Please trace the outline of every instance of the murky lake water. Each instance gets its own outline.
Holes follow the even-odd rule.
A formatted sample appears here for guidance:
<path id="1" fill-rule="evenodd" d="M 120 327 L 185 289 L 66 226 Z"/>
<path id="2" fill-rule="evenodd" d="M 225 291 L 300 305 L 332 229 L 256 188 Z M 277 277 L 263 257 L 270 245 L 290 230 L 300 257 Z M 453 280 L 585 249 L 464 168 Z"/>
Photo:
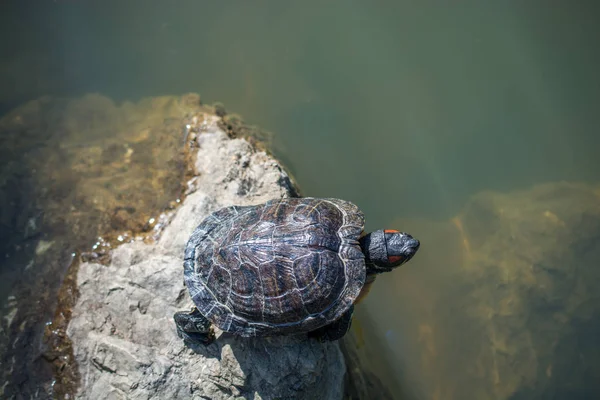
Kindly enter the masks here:
<path id="1" fill-rule="evenodd" d="M 600 280 L 595 269 L 600 241 L 597 202 L 584 201 L 600 181 L 600 94 L 597 7 L 591 2 L 465 2 L 442 6 L 386 1 L 310 1 L 297 2 L 267 1 L 216 3 L 189 1 L 176 2 L 108 1 L 89 3 L 66 1 L 36 3 L 4 2 L 1 15 L 0 106 L 3 112 L 42 95 L 78 96 L 94 91 L 118 101 L 198 91 L 206 102 L 219 101 L 248 121 L 275 133 L 275 151 L 295 175 L 304 195 L 341 197 L 356 202 L 366 213 L 368 231 L 384 227 L 408 230 L 423 241 L 419 256 L 391 276 L 379 280 L 359 312 L 362 334 L 383 382 L 397 398 L 461 399 L 475 392 L 478 398 L 560 398 L 598 394 L 599 361 L 592 358 L 600 335 L 599 312 L 591 286 Z M 584 182 L 588 187 L 532 188 L 537 184 L 562 181 Z M 579 266 L 566 272 L 548 264 L 551 254 L 563 265 Z M 472 198 L 482 191 L 502 192 L 491 198 Z M 572 238 L 574 244 L 557 255 L 554 251 Z M 569 289 L 556 286 L 559 280 L 574 282 Z M 553 287 L 540 294 L 530 294 L 538 287 Z M 556 324 L 542 327 L 544 320 L 555 318 Z M 534 273 L 539 265 L 547 276 Z M 541 340 L 549 330 L 556 336 Z"/>

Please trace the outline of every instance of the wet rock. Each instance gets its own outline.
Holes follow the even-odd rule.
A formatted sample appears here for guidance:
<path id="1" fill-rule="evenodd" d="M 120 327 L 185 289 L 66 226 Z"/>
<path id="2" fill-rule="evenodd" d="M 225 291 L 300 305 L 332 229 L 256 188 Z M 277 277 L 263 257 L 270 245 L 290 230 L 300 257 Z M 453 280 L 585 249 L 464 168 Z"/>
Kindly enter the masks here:
<path id="1" fill-rule="evenodd" d="M 247 139 L 251 143 L 256 146 L 257 144 L 261 149 L 269 151 L 273 144 L 273 137 L 271 132 L 266 131 L 258 126 L 250 125 L 244 121 L 240 115 L 234 114 L 227 114 L 219 103 L 214 105 L 216 115 L 223 116 L 219 122 L 219 127 L 225 131 L 232 138 L 242 137 Z"/>
<path id="2" fill-rule="evenodd" d="M 188 188 L 189 193 L 166 227 L 157 243 L 147 244 L 137 241 L 125 244 L 112 251 L 110 264 L 106 266 L 93 263 L 82 263 L 78 276 L 79 298 L 74 308 L 68 330 L 81 375 L 81 385 L 77 393 L 77 398 L 149 398 L 272 399 L 276 398 L 339 399 L 342 395 L 345 365 L 337 343 L 323 344 L 301 337 L 243 339 L 222 333 L 210 347 L 188 347 L 178 338 L 172 317 L 175 311 L 189 308 L 192 304 L 183 283 L 182 255 L 184 246 L 191 232 L 209 213 L 223 206 L 257 204 L 272 198 L 289 196 L 293 189 L 280 165 L 265 153 L 257 150 L 244 139 L 232 139 L 217 125 L 218 117 L 203 120 L 196 139 L 198 150 L 196 164 L 197 175 Z"/>

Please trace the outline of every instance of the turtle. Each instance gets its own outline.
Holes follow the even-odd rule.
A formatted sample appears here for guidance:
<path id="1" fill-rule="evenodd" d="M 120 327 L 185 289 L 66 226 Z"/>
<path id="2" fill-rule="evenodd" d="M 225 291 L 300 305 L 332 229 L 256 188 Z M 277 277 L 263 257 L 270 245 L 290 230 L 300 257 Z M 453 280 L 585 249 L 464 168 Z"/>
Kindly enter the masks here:
<path id="1" fill-rule="evenodd" d="M 419 248 L 420 242 L 408 233 L 392 230 L 379 230 L 364 234 L 364 213 L 352 202 L 334 198 L 299 197 L 274 199 L 258 205 L 225 207 L 211 214 L 198 225 L 187 242 L 184 257 L 184 281 L 195 307 L 190 311 L 178 311 L 174 315 L 178 336 L 187 343 L 209 345 L 215 340 L 213 326 L 242 337 L 271 336 L 305 334 L 322 342 L 339 340 L 347 333 L 351 325 L 354 305 L 364 297 L 379 274 L 390 271 L 410 260 Z"/>

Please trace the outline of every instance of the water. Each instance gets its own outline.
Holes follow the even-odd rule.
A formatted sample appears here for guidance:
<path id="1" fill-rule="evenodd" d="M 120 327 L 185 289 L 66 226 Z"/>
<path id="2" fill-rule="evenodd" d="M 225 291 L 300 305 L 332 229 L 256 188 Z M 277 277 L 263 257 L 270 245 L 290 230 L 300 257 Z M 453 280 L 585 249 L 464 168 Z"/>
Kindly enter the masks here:
<path id="1" fill-rule="evenodd" d="M 23 2 L 4 2 L 1 16 L 3 60 L 0 67 L 0 108 L 4 111 L 43 94 L 76 96 L 96 91 L 117 101 L 196 91 L 207 101 L 220 101 L 245 119 L 275 133 L 275 151 L 295 175 L 304 195 L 341 197 L 356 202 L 367 214 L 367 230 L 389 227 L 407 229 L 424 242 L 418 256 L 394 276 L 379 280 L 361 310 L 370 357 L 381 357 L 380 379 L 399 397 L 460 398 L 470 388 L 482 398 L 512 398 L 591 394 L 596 363 L 562 355 L 590 351 L 593 341 L 577 332 L 597 332 L 599 311 L 592 306 L 576 319 L 572 299 L 560 291 L 564 311 L 534 306 L 539 296 L 527 297 L 528 289 L 540 284 L 540 276 L 501 280 L 515 290 L 512 311 L 527 308 L 530 322 L 557 314 L 556 332 L 560 350 L 536 339 L 544 332 L 531 325 L 516 323 L 512 332 L 500 332 L 485 312 L 470 308 L 477 303 L 498 311 L 507 297 L 492 284 L 484 266 L 502 265 L 507 275 L 518 262 L 510 256 L 524 251 L 536 266 L 559 244 L 549 239 L 564 230 L 588 233 L 574 243 L 595 238 L 594 230 L 581 221 L 597 216 L 592 202 L 581 204 L 588 192 L 565 187 L 542 197 L 529 192 L 535 184 L 563 181 L 597 184 L 600 177 L 598 128 L 600 96 L 597 8 L 592 2 L 465 2 L 445 6 L 385 1 L 307 1 L 299 2 L 266 1 L 218 3 L 179 1 L 175 7 L 159 1 L 45 2 L 27 8 Z M 502 204 L 496 211 L 481 214 L 481 229 L 467 207 L 474 195 L 487 190 L 510 193 L 520 189 L 530 193 L 517 209 L 532 209 L 530 214 L 501 214 L 513 202 L 495 199 L 476 209 Z M 593 295 L 579 278 L 586 276 L 590 286 L 598 277 L 592 272 L 593 240 L 585 249 L 557 255 L 563 261 L 581 266 L 568 277 L 583 299 Z M 507 344 L 501 354 L 512 366 L 503 371 L 496 352 L 486 353 L 498 340 L 518 336 L 527 331 L 535 356 L 519 360 Z M 519 245 L 501 242 L 493 234 L 495 217 L 498 229 L 520 240 Z M 559 222 L 530 232 L 527 228 L 541 222 L 532 217 L 548 210 L 544 223 Z M 551 348 L 562 356 L 560 363 L 546 362 Z M 493 294 L 486 298 L 473 287 L 476 281 Z M 537 258 L 527 250 L 536 244 L 543 248 Z M 575 371 L 562 385 L 558 382 L 568 370 Z M 474 327 L 464 334 L 466 344 L 459 334 L 465 325 Z M 580 215 L 569 215 L 571 209 L 580 209 Z M 513 364 L 529 365 L 526 372 Z M 553 373 L 550 364 L 563 366 Z M 515 224 L 523 229 L 510 231 Z"/>

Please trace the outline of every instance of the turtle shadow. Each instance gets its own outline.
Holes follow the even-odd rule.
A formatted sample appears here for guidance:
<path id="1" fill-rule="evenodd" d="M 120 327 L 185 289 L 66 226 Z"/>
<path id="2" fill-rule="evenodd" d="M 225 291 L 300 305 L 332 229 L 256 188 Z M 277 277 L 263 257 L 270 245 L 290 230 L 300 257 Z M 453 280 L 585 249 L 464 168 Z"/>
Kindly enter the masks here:
<path id="1" fill-rule="evenodd" d="M 247 338 L 226 332 L 222 332 L 211 344 L 206 345 L 184 341 L 185 346 L 192 350 L 193 352 L 206 358 L 214 358 L 219 361 L 223 361 L 223 351 L 227 346 L 232 352 L 242 368 L 242 362 L 247 358 L 247 354 L 253 352 L 270 353 L 269 348 L 276 347 L 279 349 L 305 345 L 309 345 L 308 341 L 316 344 L 322 344 L 306 335 L 275 336 L 265 337 L 255 337 Z"/>
<path id="2" fill-rule="evenodd" d="M 320 398 L 330 382 L 341 380 L 345 370 L 343 358 L 338 346 L 334 343 L 323 343 L 303 335 L 244 338 L 228 333 L 221 333 L 214 342 L 207 346 L 195 344 L 186 344 L 190 349 L 203 357 L 216 359 L 220 362 L 221 368 L 218 386 L 223 390 L 233 395 L 251 399 L 257 394 L 264 398 Z"/>

